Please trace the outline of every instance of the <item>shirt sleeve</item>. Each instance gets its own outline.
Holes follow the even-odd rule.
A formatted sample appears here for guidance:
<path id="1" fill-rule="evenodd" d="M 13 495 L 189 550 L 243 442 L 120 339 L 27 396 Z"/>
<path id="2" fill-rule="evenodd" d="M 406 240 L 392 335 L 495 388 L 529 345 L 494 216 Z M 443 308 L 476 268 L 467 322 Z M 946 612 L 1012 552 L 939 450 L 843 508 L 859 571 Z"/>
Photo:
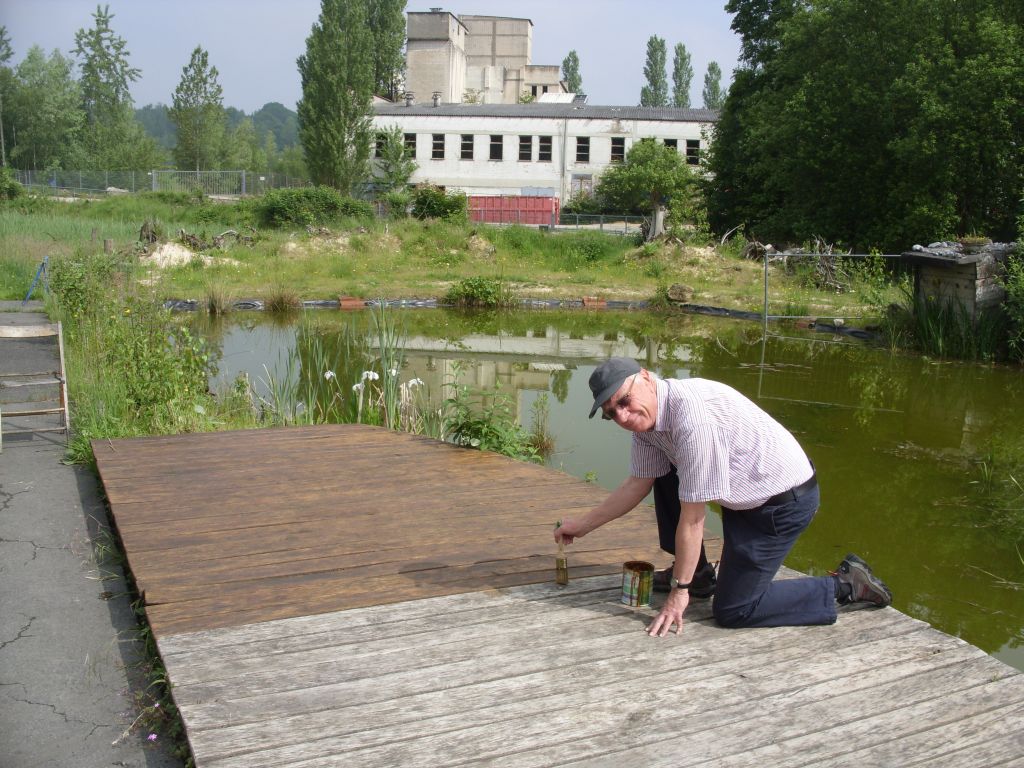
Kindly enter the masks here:
<path id="1" fill-rule="evenodd" d="M 630 473 L 632 477 L 647 478 L 656 478 L 667 474 L 671 468 L 670 461 L 663 451 L 657 448 L 638 434 L 634 434 L 632 442 Z"/>

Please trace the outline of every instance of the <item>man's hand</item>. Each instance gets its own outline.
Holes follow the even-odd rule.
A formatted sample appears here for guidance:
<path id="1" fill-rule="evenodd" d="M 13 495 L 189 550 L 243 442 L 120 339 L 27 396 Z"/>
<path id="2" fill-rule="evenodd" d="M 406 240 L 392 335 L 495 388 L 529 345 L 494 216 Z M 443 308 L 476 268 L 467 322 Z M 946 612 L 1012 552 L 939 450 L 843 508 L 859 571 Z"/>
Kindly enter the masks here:
<path id="1" fill-rule="evenodd" d="M 554 531 L 554 538 L 556 543 L 572 544 L 575 538 L 581 537 L 588 532 L 584 526 L 584 521 L 580 518 L 566 517 L 559 521 Z"/>
<path id="2" fill-rule="evenodd" d="M 676 635 L 681 634 L 682 628 L 682 616 L 689 602 L 689 594 L 687 590 L 679 589 L 673 589 L 669 594 L 661 611 L 651 624 L 645 629 L 649 635 L 663 637 L 668 633 L 673 623 L 676 625 Z"/>

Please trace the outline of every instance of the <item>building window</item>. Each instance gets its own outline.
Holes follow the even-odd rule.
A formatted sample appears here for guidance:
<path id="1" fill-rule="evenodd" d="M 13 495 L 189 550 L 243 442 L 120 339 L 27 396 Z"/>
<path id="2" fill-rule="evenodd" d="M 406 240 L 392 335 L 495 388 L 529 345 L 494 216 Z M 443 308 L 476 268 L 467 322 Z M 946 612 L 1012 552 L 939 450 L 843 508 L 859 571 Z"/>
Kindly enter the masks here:
<path id="1" fill-rule="evenodd" d="M 668 148 L 675 150 L 679 149 L 678 148 L 678 140 L 673 138 L 674 139 L 664 139 L 664 145 Z"/>
<path id="2" fill-rule="evenodd" d="M 519 150 L 518 157 L 519 161 L 525 161 L 527 162 L 532 160 L 533 138 L 532 136 L 521 136 L 519 138 Z"/>
<path id="3" fill-rule="evenodd" d="M 412 158 L 416 158 L 416 146 L 417 142 L 415 133 L 404 133 L 404 143 L 406 155 Z"/>
<path id="4" fill-rule="evenodd" d="M 445 134 L 432 134 L 432 151 L 431 158 L 437 160 L 443 160 L 445 156 Z"/>
<path id="5" fill-rule="evenodd" d="M 474 155 L 474 136 L 471 134 L 461 134 L 461 152 L 460 157 L 464 160 L 472 160 Z"/>
<path id="6" fill-rule="evenodd" d="M 570 182 L 570 190 L 572 198 L 582 194 L 593 195 L 593 176 L 588 174 L 586 175 L 572 175 Z"/>
<path id="7" fill-rule="evenodd" d="M 590 159 L 590 137 L 576 137 L 576 162 L 581 163 L 588 163 Z"/>
<path id="8" fill-rule="evenodd" d="M 611 162 L 615 163 L 624 161 L 625 155 L 625 137 L 611 137 Z"/>
<path id="9" fill-rule="evenodd" d="M 375 142 L 374 157 L 379 158 L 383 157 L 385 144 L 386 144 L 386 134 L 378 132 L 375 137 Z"/>
<path id="10" fill-rule="evenodd" d="M 686 140 L 686 160 L 689 165 L 698 165 L 700 161 L 700 140 Z"/>
<path id="11" fill-rule="evenodd" d="M 552 162 L 552 136 L 539 136 L 538 149 L 538 162 Z"/>
<path id="12" fill-rule="evenodd" d="M 490 135 L 490 147 L 489 158 L 493 161 L 499 161 L 503 160 L 503 135 Z"/>

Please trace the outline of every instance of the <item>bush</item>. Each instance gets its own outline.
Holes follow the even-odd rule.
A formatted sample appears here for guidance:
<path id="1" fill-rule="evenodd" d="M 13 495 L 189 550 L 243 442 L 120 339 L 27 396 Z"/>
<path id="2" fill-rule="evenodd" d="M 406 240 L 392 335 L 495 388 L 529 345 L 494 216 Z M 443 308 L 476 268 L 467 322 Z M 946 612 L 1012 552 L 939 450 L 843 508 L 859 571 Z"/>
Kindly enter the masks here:
<path id="1" fill-rule="evenodd" d="M 10 200 L 21 196 L 24 192 L 22 185 L 14 179 L 11 169 L 4 167 L 0 169 L 0 199 Z"/>
<path id="2" fill-rule="evenodd" d="M 562 208 L 562 212 L 570 214 L 593 215 L 597 215 L 606 212 L 605 207 L 602 202 L 598 197 L 583 190 L 579 190 Z"/>
<path id="3" fill-rule="evenodd" d="M 416 188 L 412 194 L 412 215 L 418 219 L 440 219 L 452 222 L 466 221 L 468 217 L 468 201 L 464 193 L 448 193 L 440 187 L 424 185 Z"/>
<path id="4" fill-rule="evenodd" d="M 1007 294 L 1005 308 L 1009 319 L 1008 338 L 1009 349 L 1012 356 L 1019 361 L 1024 361 L 1024 254 L 1019 251 L 1017 255 L 1011 256 L 1006 265 L 1006 273 L 1003 280 Z"/>
<path id="5" fill-rule="evenodd" d="M 309 226 L 314 225 L 323 225 L 342 217 L 369 218 L 373 216 L 373 208 L 369 203 L 342 196 L 337 190 L 324 186 L 299 188 L 279 189 L 267 192 L 255 206 L 259 220 L 265 225 L 277 227 L 291 225 Z"/>
<path id="6" fill-rule="evenodd" d="M 471 277 L 463 280 L 451 287 L 444 297 L 444 302 L 464 307 L 495 308 L 512 304 L 513 299 L 507 287 L 500 278 L 486 277 Z"/>
<path id="7" fill-rule="evenodd" d="M 409 205 L 411 201 L 411 196 L 406 190 L 397 190 L 386 193 L 383 198 L 389 215 L 394 218 L 406 218 L 408 214 Z"/>

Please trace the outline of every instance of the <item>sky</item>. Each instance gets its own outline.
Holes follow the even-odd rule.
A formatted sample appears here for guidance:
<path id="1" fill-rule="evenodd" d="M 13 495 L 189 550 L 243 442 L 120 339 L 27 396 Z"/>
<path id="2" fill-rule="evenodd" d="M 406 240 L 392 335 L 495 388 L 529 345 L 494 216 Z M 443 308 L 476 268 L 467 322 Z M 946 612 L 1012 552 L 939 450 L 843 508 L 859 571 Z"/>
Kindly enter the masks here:
<path id="1" fill-rule="evenodd" d="M 112 29 L 127 42 L 130 64 L 142 71 L 131 90 L 137 107 L 154 103 L 168 104 L 196 45 L 208 50 L 210 63 L 217 68 L 226 107 L 234 107 L 250 114 L 269 102 L 279 102 L 293 110 L 302 93 L 295 59 L 305 52 L 305 41 L 320 12 L 320 0 L 105 0 L 113 14 Z M 723 91 L 730 84 L 739 52 L 739 39 L 730 29 L 731 17 L 724 9 L 724 0 L 471 0 L 448 5 L 432 0 L 424 4 L 408 3 L 406 11 L 426 11 L 435 6 L 453 13 L 524 17 L 533 21 L 533 64 L 559 65 L 570 50 L 577 50 L 587 103 L 601 105 L 637 105 L 642 84 L 647 41 L 654 33 L 667 40 L 667 74 L 670 90 L 673 49 L 681 41 L 690 53 L 694 74 L 691 90 L 691 106 L 701 107 L 704 76 L 709 60 L 721 66 Z M 92 26 L 97 0 L 0 0 L 0 25 L 6 26 L 14 50 L 13 65 L 21 61 L 32 44 L 70 56 L 76 30 Z"/>

